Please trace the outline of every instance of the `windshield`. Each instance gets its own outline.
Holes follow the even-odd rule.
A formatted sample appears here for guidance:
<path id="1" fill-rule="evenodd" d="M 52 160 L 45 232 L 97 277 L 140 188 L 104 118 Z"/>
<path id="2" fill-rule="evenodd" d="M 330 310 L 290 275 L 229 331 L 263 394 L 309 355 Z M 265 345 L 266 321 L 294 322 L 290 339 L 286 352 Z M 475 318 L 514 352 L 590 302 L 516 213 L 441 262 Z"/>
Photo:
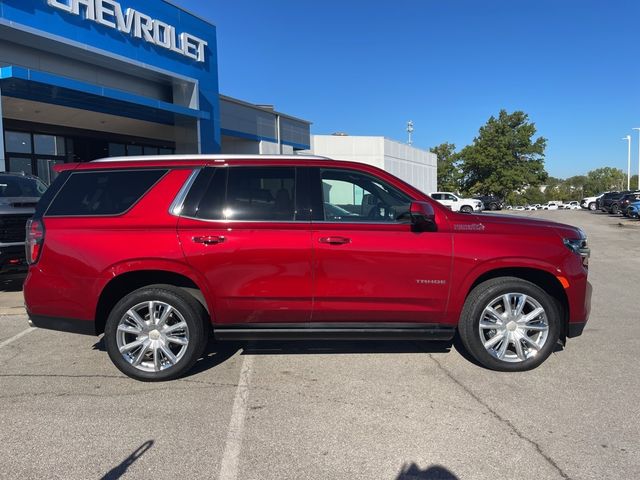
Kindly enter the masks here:
<path id="1" fill-rule="evenodd" d="M 26 177 L 10 175 L 0 175 L 0 198 L 13 197 L 35 197 L 39 198 L 46 191 L 47 187 L 44 183 L 37 179 L 32 177 Z"/>

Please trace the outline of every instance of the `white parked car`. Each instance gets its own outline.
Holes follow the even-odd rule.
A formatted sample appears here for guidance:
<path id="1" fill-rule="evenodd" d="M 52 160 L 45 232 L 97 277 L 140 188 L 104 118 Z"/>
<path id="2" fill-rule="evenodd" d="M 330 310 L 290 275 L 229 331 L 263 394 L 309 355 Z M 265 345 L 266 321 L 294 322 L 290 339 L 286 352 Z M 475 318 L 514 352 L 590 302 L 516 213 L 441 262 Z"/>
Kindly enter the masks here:
<path id="1" fill-rule="evenodd" d="M 512 209 L 515 210 L 520 211 L 524 211 L 525 209 L 525 207 L 523 206 L 516 206 Z"/>
<path id="2" fill-rule="evenodd" d="M 453 211 L 457 211 L 465 213 L 482 212 L 483 208 L 483 203 L 479 200 L 468 198 L 462 198 L 450 192 L 435 192 L 430 194 L 431 197 L 452 210 Z"/>
<path id="3" fill-rule="evenodd" d="M 538 209 L 534 206 L 530 205 L 526 205 L 525 208 L 525 210 L 530 211 L 534 211 Z"/>
<path id="4" fill-rule="evenodd" d="M 543 210 L 558 210 L 561 206 L 561 204 L 553 202 L 549 202 L 548 204 L 544 205 L 543 206 Z"/>
<path id="5" fill-rule="evenodd" d="M 587 197 L 583 198 L 580 204 L 581 207 L 588 210 L 595 211 L 597 208 L 597 200 L 601 198 L 604 194 L 604 193 L 597 196 Z"/>
<path id="6" fill-rule="evenodd" d="M 563 208 L 570 210 L 579 210 L 580 208 L 580 203 L 577 201 L 571 201 L 563 206 L 565 207 Z"/>

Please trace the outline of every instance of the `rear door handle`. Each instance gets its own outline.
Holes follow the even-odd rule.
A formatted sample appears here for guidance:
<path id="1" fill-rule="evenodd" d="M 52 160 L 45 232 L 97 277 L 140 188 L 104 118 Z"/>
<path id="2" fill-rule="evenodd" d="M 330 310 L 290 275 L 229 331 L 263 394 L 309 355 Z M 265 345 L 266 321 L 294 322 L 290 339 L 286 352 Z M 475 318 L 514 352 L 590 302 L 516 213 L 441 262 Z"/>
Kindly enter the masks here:
<path id="1" fill-rule="evenodd" d="M 197 236 L 192 238 L 193 242 L 197 243 L 201 243 L 207 245 L 212 245 L 219 244 L 225 241 L 225 237 L 223 236 Z"/>
<path id="2" fill-rule="evenodd" d="M 324 243 L 334 245 L 339 245 L 346 244 L 351 242 L 351 239 L 346 237 L 338 236 L 332 236 L 328 237 L 321 237 L 319 240 L 320 243 Z"/>

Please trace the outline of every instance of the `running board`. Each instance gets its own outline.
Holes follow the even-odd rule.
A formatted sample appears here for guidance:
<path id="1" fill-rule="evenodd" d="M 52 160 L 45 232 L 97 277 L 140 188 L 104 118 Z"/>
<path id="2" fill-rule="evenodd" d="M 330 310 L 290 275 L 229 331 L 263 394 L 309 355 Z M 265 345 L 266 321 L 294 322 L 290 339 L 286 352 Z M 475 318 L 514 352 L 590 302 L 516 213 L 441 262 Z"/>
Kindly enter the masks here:
<path id="1" fill-rule="evenodd" d="M 354 327 L 342 325 L 338 326 L 332 326 L 294 325 L 283 325 L 265 324 L 264 326 L 255 324 L 247 325 L 214 326 L 214 337 L 219 340 L 280 340 L 284 341 L 291 340 L 451 340 L 455 334 L 455 327 L 449 326 L 422 324 L 383 324 L 367 323 Z"/>

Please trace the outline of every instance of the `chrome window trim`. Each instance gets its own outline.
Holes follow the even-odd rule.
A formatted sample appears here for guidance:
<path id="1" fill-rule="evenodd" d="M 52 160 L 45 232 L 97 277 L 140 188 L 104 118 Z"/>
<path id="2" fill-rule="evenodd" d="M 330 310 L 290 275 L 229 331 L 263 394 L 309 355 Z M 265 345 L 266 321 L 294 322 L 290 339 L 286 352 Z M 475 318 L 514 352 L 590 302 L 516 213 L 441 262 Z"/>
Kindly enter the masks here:
<path id="1" fill-rule="evenodd" d="M 257 224 L 299 224 L 306 223 L 313 224 L 333 224 L 337 226 L 348 225 L 410 225 L 409 223 L 401 222 L 338 222 L 324 221 L 302 220 L 288 220 L 284 221 L 274 220 L 255 220 L 211 219 L 206 219 L 183 215 L 178 215 L 182 218 L 210 223 L 215 222 L 225 224 L 242 224 L 246 223 Z"/>
<path id="2" fill-rule="evenodd" d="M 202 168 L 195 168 L 191 173 L 179 191 L 169 208 L 169 214 L 175 216 L 180 217 L 186 197 L 197 177 L 202 170 Z M 183 218 L 189 218 L 188 216 Z"/>

